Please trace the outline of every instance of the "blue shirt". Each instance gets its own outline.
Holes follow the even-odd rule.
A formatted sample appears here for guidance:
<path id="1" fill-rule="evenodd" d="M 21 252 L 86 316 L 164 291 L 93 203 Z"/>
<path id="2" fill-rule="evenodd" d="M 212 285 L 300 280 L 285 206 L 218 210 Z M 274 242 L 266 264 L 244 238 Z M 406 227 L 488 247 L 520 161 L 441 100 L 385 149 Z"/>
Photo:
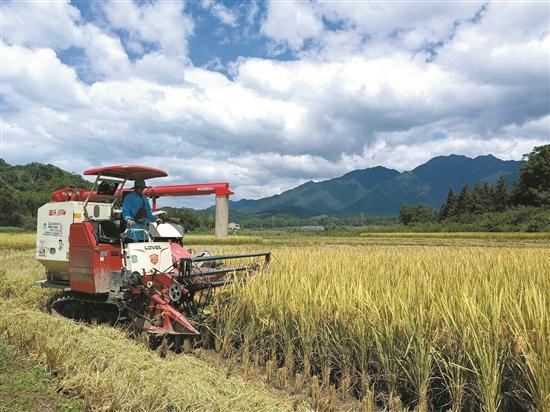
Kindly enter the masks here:
<path id="1" fill-rule="evenodd" d="M 156 220 L 151 210 L 148 199 L 134 191 L 132 191 L 124 197 L 122 212 L 122 217 L 126 222 L 129 218 L 135 222 L 134 229 L 142 229 L 147 230 L 147 224 Z M 127 227 L 128 231 L 128 237 L 131 239 L 140 240 L 144 240 L 144 235 L 141 230 L 133 232 L 131 227 Z M 145 208 L 146 214 L 145 222 L 141 223 L 137 222 L 136 215 L 142 206 Z"/>

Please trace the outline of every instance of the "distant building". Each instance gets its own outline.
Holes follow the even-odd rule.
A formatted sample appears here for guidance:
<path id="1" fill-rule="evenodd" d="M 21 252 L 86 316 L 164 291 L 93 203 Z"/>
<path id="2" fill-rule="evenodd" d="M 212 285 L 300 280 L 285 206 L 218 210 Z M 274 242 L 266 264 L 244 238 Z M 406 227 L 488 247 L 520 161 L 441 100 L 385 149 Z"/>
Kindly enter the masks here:
<path id="1" fill-rule="evenodd" d="M 232 222 L 231 221 L 228 225 L 228 229 L 233 230 L 240 230 L 240 224 Z"/>
<path id="2" fill-rule="evenodd" d="M 324 231 L 325 229 L 325 227 L 320 225 L 309 225 L 307 226 L 303 226 L 302 225 L 301 230 L 306 231 Z"/>

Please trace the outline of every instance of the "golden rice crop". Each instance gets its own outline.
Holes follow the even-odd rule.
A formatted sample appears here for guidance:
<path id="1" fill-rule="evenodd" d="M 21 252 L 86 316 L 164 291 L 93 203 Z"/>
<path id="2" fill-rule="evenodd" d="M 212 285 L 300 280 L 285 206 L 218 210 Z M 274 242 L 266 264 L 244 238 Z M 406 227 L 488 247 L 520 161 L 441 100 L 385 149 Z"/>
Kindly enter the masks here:
<path id="1" fill-rule="evenodd" d="M 44 279 L 45 270 L 34 257 L 34 250 L 13 250 L 0 250 L 0 302 L 8 299 L 13 300 L 18 302 L 20 306 L 28 308 L 30 307 L 37 308 L 43 307 L 51 297 L 55 295 L 59 291 L 51 289 L 42 289 L 36 286 L 36 281 Z"/>
<path id="2" fill-rule="evenodd" d="M 306 246 L 343 245 L 370 246 L 382 245 L 395 246 L 448 246 L 453 247 L 457 246 L 464 247 L 472 246 L 489 247 L 548 247 L 550 240 L 550 233 L 440 233 L 406 233 L 402 232 L 380 233 L 362 233 L 358 235 L 348 235 L 328 232 L 323 234 L 313 233 L 295 233 L 285 237 L 271 233 L 264 233 L 264 244 Z"/>
<path id="3" fill-rule="evenodd" d="M 434 247 L 348 246 L 328 247 L 275 248 L 275 260 L 269 273 L 256 277 L 244 285 L 238 285 L 220 295 L 216 313 L 215 329 L 221 351 L 247 353 L 306 376 L 315 375 L 327 385 L 336 384 L 359 397 L 375 394 L 379 407 L 393 407 L 402 404 L 422 410 L 451 408 L 455 410 L 550 410 L 550 249 L 546 248 L 517 249 L 513 248 Z"/>
<path id="4" fill-rule="evenodd" d="M 15 249 L 20 250 L 25 249 L 34 248 L 36 244 L 36 235 L 32 233 L 23 233 L 25 234 L 17 233 L 0 233 L 0 249 Z"/>

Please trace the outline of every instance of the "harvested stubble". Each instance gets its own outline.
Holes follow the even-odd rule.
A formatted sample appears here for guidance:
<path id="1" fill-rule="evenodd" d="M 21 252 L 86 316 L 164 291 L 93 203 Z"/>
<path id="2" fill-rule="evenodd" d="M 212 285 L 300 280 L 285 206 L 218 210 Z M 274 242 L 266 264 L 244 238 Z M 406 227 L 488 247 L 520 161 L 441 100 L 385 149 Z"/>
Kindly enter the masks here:
<path id="1" fill-rule="evenodd" d="M 480 248 L 447 248 L 373 246 L 365 248 L 349 247 L 308 247 L 275 249 L 271 273 L 257 277 L 244 285 L 236 286 L 219 295 L 220 303 L 216 310 L 217 321 L 215 328 L 222 350 L 229 353 L 244 345 L 249 353 L 282 366 L 291 356 L 295 372 L 317 375 L 329 384 L 345 382 L 357 396 L 372 397 L 372 387 L 379 406 L 390 407 L 404 403 L 410 407 L 461 410 L 481 409 L 550 410 L 550 264 L 550 249 Z"/>
<path id="2" fill-rule="evenodd" d="M 265 389 L 248 384 L 238 377 L 227 378 L 221 373 L 194 357 L 181 354 L 162 359 L 139 343 L 128 339 L 122 331 L 106 326 L 91 327 L 75 323 L 67 319 L 31 310 L 4 307 L 0 316 L 0 329 L 4 338 L 20 351 L 33 356 L 55 371 L 58 377 L 57 384 L 61 390 L 81 396 L 91 410 L 165 411 L 169 410 L 210 411 L 226 411 L 230 410 L 257 411 L 291 410 L 293 405 L 269 393 Z"/>
<path id="3" fill-rule="evenodd" d="M 33 357 L 55 372 L 55 382 L 59 389 L 78 397 L 82 397 L 89 410 L 171 411 L 182 410 L 227 411 L 231 410 L 254 411 L 293 410 L 293 401 L 273 393 L 258 385 L 246 383 L 239 377 L 226 377 L 224 373 L 191 356 L 183 355 L 170 355 L 164 359 L 149 350 L 143 343 L 129 339 L 123 331 L 107 326 L 92 327 L 76 323 L 71 320 L 30 309 L 42 306 L 56 292 L 37 288 L 33 281 L 43 277 L 43 269 L 33 258 L 33 251 L 0 251 L 0 339 L 4 339 L 24 355 Z"/>

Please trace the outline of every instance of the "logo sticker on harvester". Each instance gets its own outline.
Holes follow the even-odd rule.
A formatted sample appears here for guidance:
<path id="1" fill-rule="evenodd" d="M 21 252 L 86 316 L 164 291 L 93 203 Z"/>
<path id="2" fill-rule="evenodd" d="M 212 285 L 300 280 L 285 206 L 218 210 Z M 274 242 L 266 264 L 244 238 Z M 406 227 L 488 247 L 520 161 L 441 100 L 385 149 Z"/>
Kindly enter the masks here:
<path id="1" fill-rule="evenodd" d="M 159 259 L 159 255 L 155 254 L 151 254 L 153 255 L 150 255 L 150 260 L 153 265 L 156 265 L 158 263 Z"/>

